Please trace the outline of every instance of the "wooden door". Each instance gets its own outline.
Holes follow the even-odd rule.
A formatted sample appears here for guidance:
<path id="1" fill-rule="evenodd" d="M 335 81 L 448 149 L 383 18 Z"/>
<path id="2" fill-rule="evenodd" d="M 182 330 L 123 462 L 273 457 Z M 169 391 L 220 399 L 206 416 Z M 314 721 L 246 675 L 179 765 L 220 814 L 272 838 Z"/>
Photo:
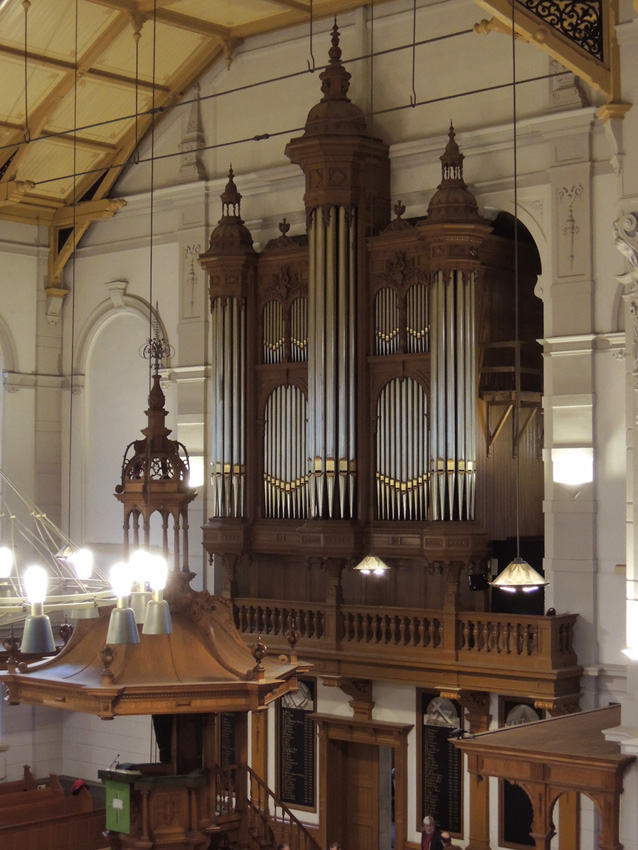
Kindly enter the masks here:
<path id="1" fill-rule="evenodd" d="M 342 830 L 341 846 L 349 850 L 378 850 L 379 846 L 379 749 L 376 745 L 348 742 L 344 744 L 343 760 L 341 820 Z"/>

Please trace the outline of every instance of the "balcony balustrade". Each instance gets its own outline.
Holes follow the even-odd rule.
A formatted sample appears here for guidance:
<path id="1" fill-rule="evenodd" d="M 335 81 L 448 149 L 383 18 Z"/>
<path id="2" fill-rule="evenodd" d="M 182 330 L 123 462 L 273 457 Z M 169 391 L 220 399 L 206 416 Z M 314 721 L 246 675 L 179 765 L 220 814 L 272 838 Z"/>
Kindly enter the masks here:
<path id="1" fill-rule="evenodd" d="M 527 695 L 550 700 L 578 693 L 580 671 L 573 645 L 576 614 L 539 616 L 378 607 L 355 605 L 334 605 L 244 598 L 234 600 L 236 626 L 245 639 L 261 637 L 272 653 L 288 651 L 291 632 L 296 632 L 298 639 L 295 651 L 314 665 L 314 672 L 320 675 L 344 675 L 395 681 L 421 682 L 424 686 L 479 689 L 520 696 Z"/>

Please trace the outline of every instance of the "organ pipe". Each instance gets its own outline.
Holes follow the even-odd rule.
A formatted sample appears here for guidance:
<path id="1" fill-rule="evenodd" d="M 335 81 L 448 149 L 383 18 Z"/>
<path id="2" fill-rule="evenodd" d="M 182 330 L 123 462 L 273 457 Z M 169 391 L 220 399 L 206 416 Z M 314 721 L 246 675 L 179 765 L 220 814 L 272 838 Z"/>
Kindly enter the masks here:
<path id="1" fill-rule="evenodd" d="M 240 517 L 244 515 L 245 487 L 245 311 L 242 299 L 220 297 L 213 300 L 211 307 L 211 320 L 213 332 L 213 344 L 212 442 L 211 455 L 212 477 L 212 501 L 213 517 Z"/>
<path id="2" fill-rule="evenodd" d="M 264 497 L 265 515 L 269 518 L 298 519 L 307 516 L 307 492 L 309 476 L 307 469 L 307 403 L 303 392 L 296 386 L 278 386 L 273 390 L 266 403 L 264 442 Z"/>
<path id="3" fill-rule="evenodd" d="M 431 391 L 430 472 L 431 476 L 430 491 L 432 520 L 462 520 L 474 518 L 476 447 L 475 437 L 477 388 L 476 384 L 475 273 L 452 269 L 435 273 L 431 292 Z"/>
<path id="4" fill-rule="evenodd" d="M 310 516 L 347 518 L 354 513 L 356 469 L 355 451 L 356 415 L 355 392 L 356 298 L 356 223 L 354 213 L 341 206 L 334 205 L 326 209 L 318 207 L 311 212 L 309 234 L 310 265 L 308 310 L 310 317 L 309 340 L 309 414 L 308 469 L 310 476 Z"/>
<path id="5" fill-rule="evenodd" d="M 377 518 L 381 520 L 427 520 L 427 495 L 428 469 L 427 443 L 428 439 L 427 416 L 427 398 L 424 388 L 412 378 L 395 378 L 386 384 L 380 394 L 377 404 L 376 466 Z"/>

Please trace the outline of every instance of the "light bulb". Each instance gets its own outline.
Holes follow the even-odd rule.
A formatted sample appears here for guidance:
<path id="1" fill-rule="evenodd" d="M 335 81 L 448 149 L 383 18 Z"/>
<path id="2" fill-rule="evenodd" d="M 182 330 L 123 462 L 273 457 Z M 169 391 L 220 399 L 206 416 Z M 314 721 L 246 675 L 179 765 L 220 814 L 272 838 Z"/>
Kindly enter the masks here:
<path id="1" fill-rule="evenodd" d="M 132 577 L 132 573 L 130 565 L 123 562 L 119 562 L 112 567 L 110 574 L 112 587 L 117 597 L 121 598 L 129 596 L 131 592 Z"/>
<path id="2" fill-rule="evenodd" d="M 168 573 L 168 565 L 166 559 L 160 555 L 150 556 L 151 569 L 149 575 L 149 579 L 152 590 L 156 591 L 165 589 Z"/>
<path id="3" fill-rule="evenodd" d="M 139 549 L 132 552 L 129 557 L 130 572 L 133 581 L 137 582 L 142 590 L 147 580 L 149 582 L 152 571 L 152 556 L 145 549 Z"/>
<path id="4" fill-rule="evenodd" d="M 23 579 L 26 590 L 26 594 L 27 598 L 31 604 L 40 604 L 45 601 L 48 581 L 47 571 L 42 567 L 35 565 L 27 568 L 24 574 Z"/>
<path id="5" fill-rule="evenodd" d="M 91 551 L 86 548 L 81 548 L 71 554 L 69 559 L 74 568 L 77 577 L 81 580 L 86 580 L 91 577 L 93 565 L 93 559 Z"/>
<path id="6" fill-rule="evenodd" d="M 10 576 L 13 564 L 13 554 L 11 549 L 5 545 L 0 548 L 0 579 L 4 579 Z"/>
<path id="7" fill-rule="evenodd" d="M 359 571 L 364 575 L 370 575 L 371 571 L 368 569 L 360 569 Z"/>

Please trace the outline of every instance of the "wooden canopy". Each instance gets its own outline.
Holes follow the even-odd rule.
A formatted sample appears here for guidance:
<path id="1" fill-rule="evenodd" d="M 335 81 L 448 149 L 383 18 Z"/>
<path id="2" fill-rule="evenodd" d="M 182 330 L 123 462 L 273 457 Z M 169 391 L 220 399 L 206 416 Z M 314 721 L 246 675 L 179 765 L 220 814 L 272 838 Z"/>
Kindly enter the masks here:
<path id="1" fill-rule="evenodd" d="M 613 706 L 497 730 L 454 743 L 468 756 L 468 771 L 475 776 L 495 776 L 520 785 L 528 795 L 533 805 L 534 815 L 531 834 L 537 850 L 549 850 L 552 837 L 555 833 L 552 817 L 553 806 L 564 793 L 583 792 L 594 801 L 601 819 L 600 848 L 604 850 L 619 850 L 619 808 L 623 772 L 636 757 L 622 754 L 619 745 L 604 738 L 604 730 L 620 725 L 620 705 Z"/>
<path id="2" fill-rule="evenodd" d="M 69 643 L 56 657 L 34 664 L 10 664 L 8 671 L 0 675 L 7 686 L 9 703 L 38 704 L 95 714 L 104 718 L 122 715 L 201 713 L 225 711 L 234 712 L 256 710 L 285 693 L 297 689 L 297 676 L 309 669 L 305 663 L 289 663 L 286 656 L 265 658 L 266 647 L 259 642 L 250 651 L 235 629 L 230 602 L 205 591 L 195 591 L 186 584 L 191 574 L 173 574 L 166 596 L 170 604 L 173 632 L 169 635 L 140 635 L 140 644 L 107 646 L 106 637 L 111 609 L 104 609 L 97 620 L 80 620 Z"/>

